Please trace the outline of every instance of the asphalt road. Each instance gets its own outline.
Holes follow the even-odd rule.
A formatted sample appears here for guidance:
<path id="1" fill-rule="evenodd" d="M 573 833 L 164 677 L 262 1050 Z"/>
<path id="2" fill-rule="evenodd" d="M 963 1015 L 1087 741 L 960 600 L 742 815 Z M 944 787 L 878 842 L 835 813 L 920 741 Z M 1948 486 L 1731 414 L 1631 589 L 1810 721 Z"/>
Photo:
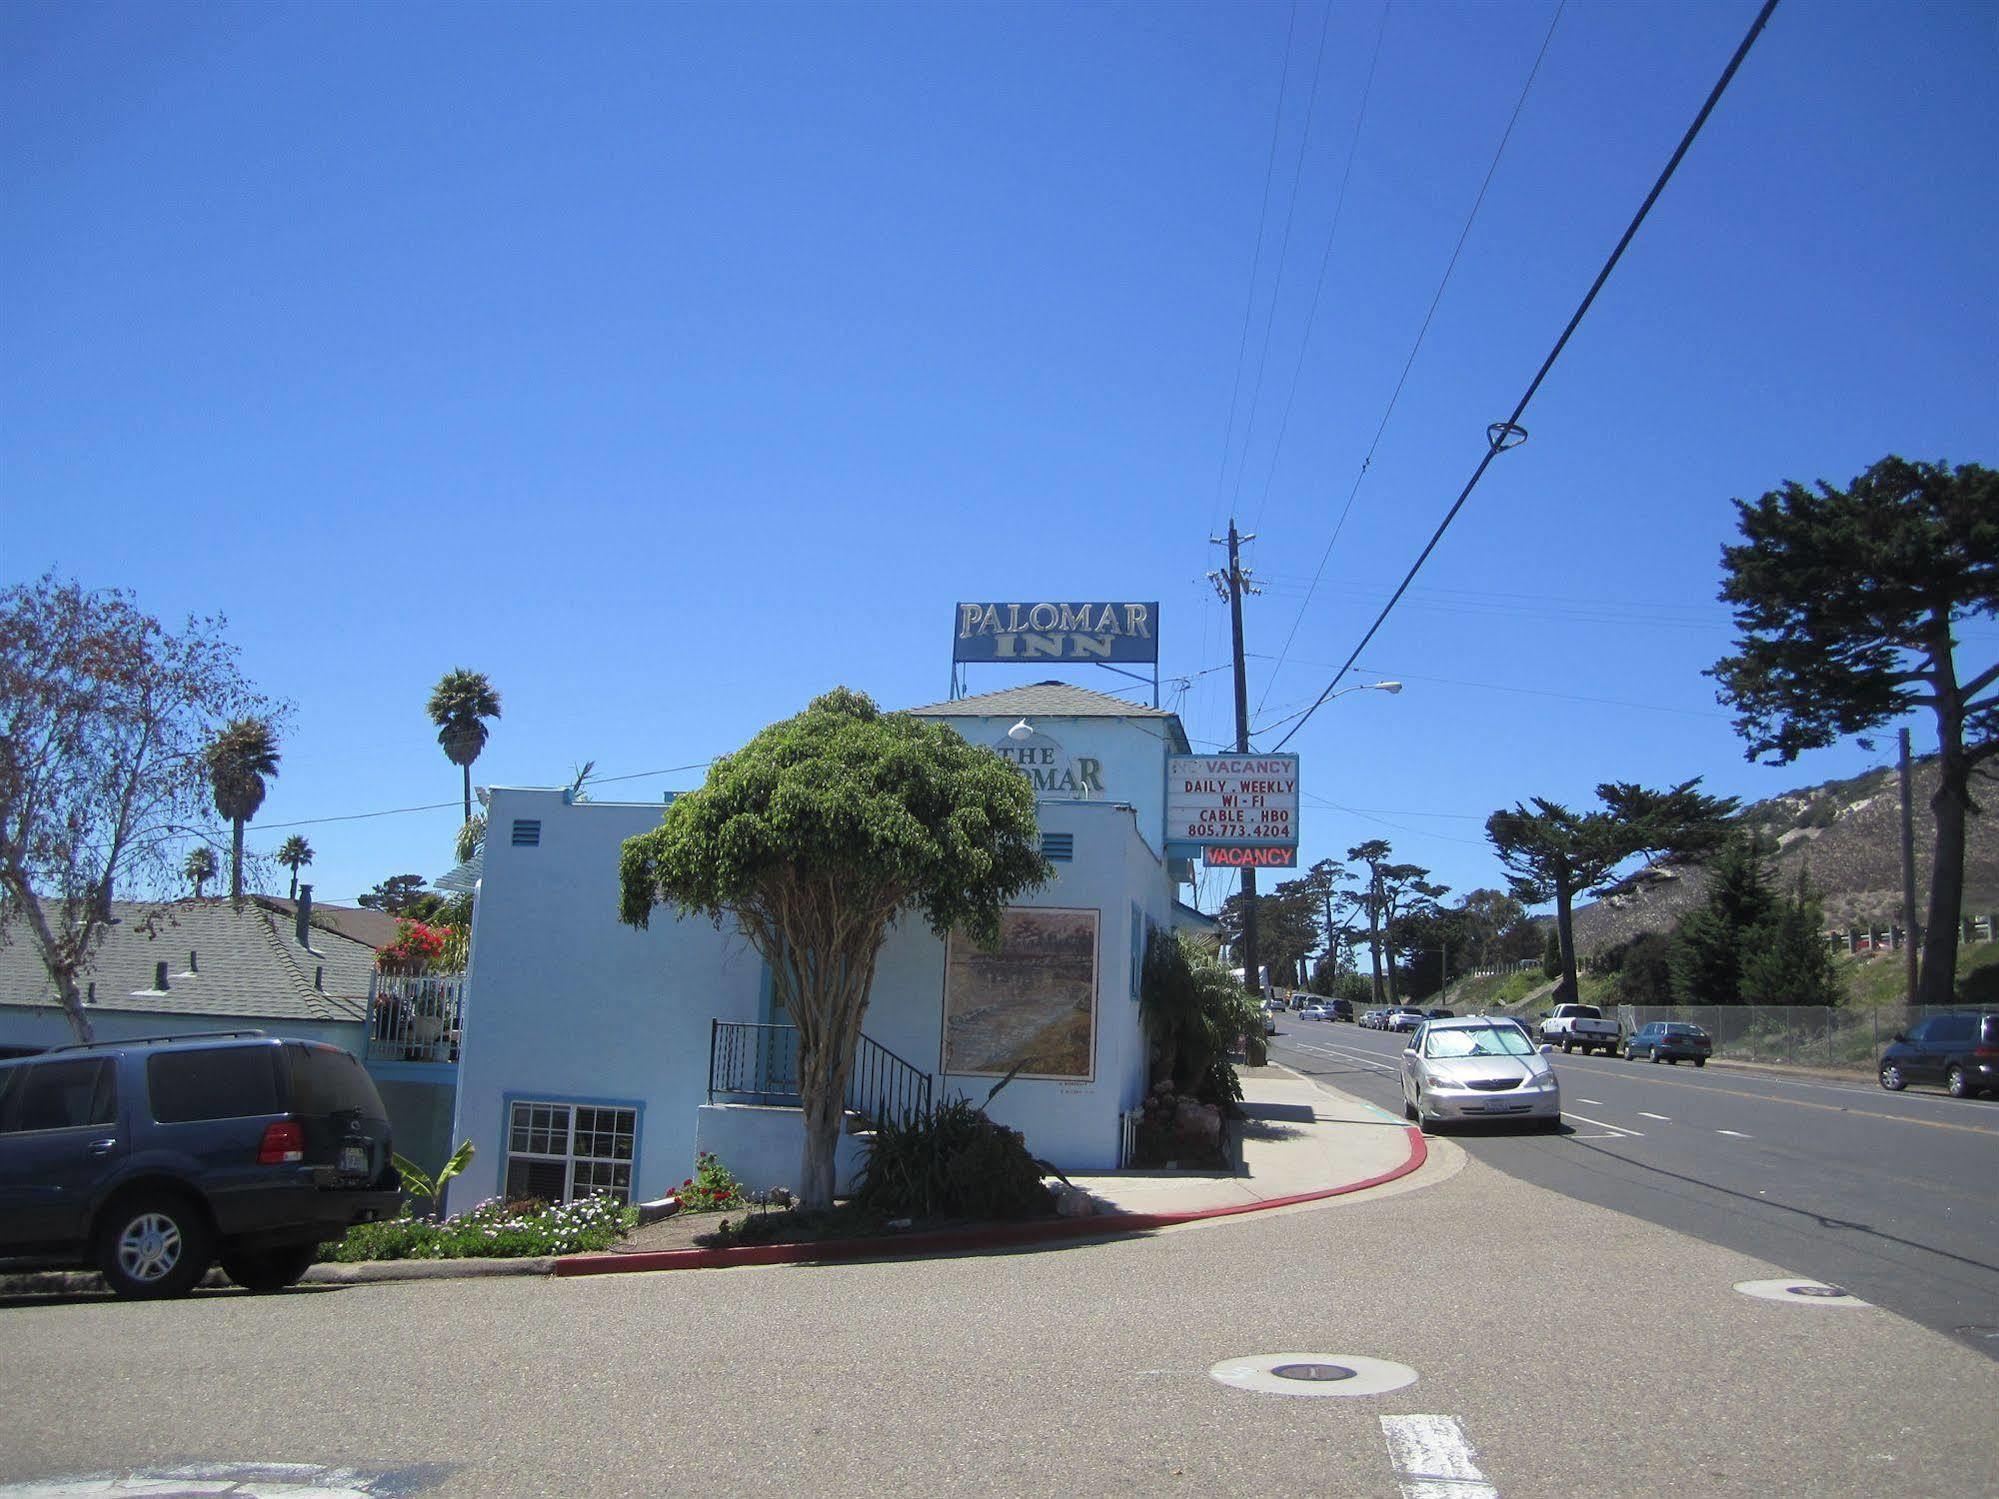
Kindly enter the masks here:
<path id="1" fill-rule="evenodd" d="M 1867 1496 L 1989 1493 L 1999 1365 L 1878 1307 L 1752 1300 L 1731 1287 L 1785 1269 L 1515 1180 L 1442 1141 L 1418 1174 L 1377 1193 L 1115 1242 L 954 1259 L 548 1279 L 354 1285 L 259 1297 L 219 1290 L 171 1304 L 34 1297 L 0 1305 L 0 1495 L 79 1495 L 65 1480 L 144 1467 L 288 1462 L 358 1470 L 374 1493 L 418 1496 L 996 1495 L 1501 1496 Z M 1210 1375 L 1216 1363 L 1258 1353 L 1392 1360 L 1416 1381 L 1378 1395 L 1287 1396 L 1232 1388 Z M 1570 1279 L 1616 1291 L 1645 1284 L 1657 1298 L 1565 1306 L 1549 1288 Z M 266 1492 L 217 1482 L 148 1493 Z M 357 1491 L 345 1481 L 310 1489 L 322 1499 Z"/>
<path id="2" fill-rule="evenodd" d="M 1761 1258 L 1836 1285 L 1999 1358 L 1999 1101 L 1954 1099 L 1920 1089 L 1892 1095 L 1874 1085 L 1712 1064 L 1702 1069 L 1553 1053 L 1569 1130 L 1558 1137 L 1509 1132 L 1502 1125 L 1453 1131 L 1450 1137 L 1478 1158 L 1519 1179 Z M 1343 1024 L 1281 1020 L 1271 1058 L 1401 1115 L 1399 1058 L 1408 1037 Z"/>

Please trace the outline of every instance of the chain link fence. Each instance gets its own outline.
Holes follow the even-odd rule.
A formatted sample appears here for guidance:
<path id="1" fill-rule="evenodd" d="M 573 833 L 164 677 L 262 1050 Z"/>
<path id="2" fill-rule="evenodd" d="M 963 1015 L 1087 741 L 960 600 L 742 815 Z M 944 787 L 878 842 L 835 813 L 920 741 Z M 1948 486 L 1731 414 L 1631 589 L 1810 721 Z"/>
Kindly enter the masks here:
<path id="1" fill-rule="evenodd" d="M 1735 1060 L 1833 1068 L 1868 1074 L 1876 1069 L 1881 1054 L 1897 1035 L 1924 1018 L 1965 1006 L 1853 1006 L 1841 1008 L 1744 1005 L 1618 1006 L 1616 1012 L 1626 1038 L 1642 1026 L 1657 1021 L 1688 1022 L 1702 1027 L 1714 1042 L 1713 1056 Z"/>

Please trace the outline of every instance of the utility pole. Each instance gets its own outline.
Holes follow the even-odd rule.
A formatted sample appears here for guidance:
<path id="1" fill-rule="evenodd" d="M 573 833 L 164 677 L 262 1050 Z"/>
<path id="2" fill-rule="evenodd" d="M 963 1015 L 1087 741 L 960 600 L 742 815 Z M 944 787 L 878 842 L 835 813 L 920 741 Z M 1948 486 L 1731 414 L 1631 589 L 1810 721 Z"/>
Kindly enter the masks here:
<path id="1" fill-rule="evenodd" d="M 1907 1004 L 1913 1004 L 1918 986 L 1918 947 L 1916 921 L 1910 744 L 1910 731 L 1905 727 L 1899 731 L 1899 756 L 1901 856 L 1905 961 L 1907 980 Z"/>
<path id="2" fill-rule="evenodd" d="M 1227 546 L 1228 564 L 1226 574 L 1208 574 L 1230 606 L 1232 631 L 1237 754 L 1247 754 L 1250 750 L 1241 598 L 1245 592 L 1256 592 L 1240 564 L 1239 547 L 1242 542 L 1254 539 L 1254 534 L 1241 536 L 1232 517 L 1226 539 L 1211 538 L 1211 544 Z M 1241 870 L 1241 888 L 1243 899 L 1243 928 L 1242 955 L 1245 988 L 1262 998 L 1258 944 L 1257 877 L 1255 869 L 1246 863 Z"/>

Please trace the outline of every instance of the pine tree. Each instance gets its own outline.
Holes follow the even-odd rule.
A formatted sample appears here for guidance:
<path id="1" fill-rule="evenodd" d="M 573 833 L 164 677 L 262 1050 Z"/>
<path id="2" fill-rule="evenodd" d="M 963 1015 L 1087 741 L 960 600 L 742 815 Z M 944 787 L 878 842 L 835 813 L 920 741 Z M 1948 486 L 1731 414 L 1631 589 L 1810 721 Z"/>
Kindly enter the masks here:
<path id="1" fill-rule="evenodd" d="M 1844 999 L 1843 987 L 1825 938 L 1822 906 L 1801 870 L 1795 893 L 1780 902 L 1746 942 L 1742 976 L 1743 999 L 1752 1004 L 1799 1006 L 1836 1006 Z"/>
<path id="2" fill-rule="evenodd" d="M 1734 1004 L 1743 1002 L 1744 963 L 1752 934 L 1767 923 L 1777 906 L 1766 865 L 1767 844 L 1755 833 L 1730 839 L 1711 866 L 1706 902 L 1683 920 L 1674 939 L 1670 960 L 1674 997 L 1679 1004 Z"/>

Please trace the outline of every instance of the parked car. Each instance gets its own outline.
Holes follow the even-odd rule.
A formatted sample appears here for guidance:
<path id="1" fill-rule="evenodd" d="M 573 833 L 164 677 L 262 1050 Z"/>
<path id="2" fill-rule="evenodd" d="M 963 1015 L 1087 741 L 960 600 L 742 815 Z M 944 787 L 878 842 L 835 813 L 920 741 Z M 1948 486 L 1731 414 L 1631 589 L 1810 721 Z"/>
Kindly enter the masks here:
<path id="1" fill-rule="evenodd" d="M 1328 1002 L 1328 1020 L 1350 1023 L 1354 1023 L 1355 1017 L 1351 1001 L 1340 998 L 1334 998 Z"/>
<path id="2" fill-rule="evenodd" d="M 1616 1022 L 1603 1020 L 1601 1009 L 1594 1005 L 1566 1003 L 1557 1006 L 1540 1024 L 1540 1041 L 1559 1045 L 1566 1054 L 1579 1048 L 1586 1052 L 1599 1051 L 1608 1056 L 1617 1055 L 1622 1033 Z"/>
<path id="3" fill-rule="evenodd" d="M 1383 1028 L 1394 1032 L 1412 1031 L 1422 1024 L 1426 1017 L 1421 1010 L 1408 1006 L 1394 1007 L 1384 1014 Z"/>
<path id="4" fill-rule="evenodd" d="M 1361 1028 L 1380 1029 L 1385 1012 L 1379 1009 L 1373 1009 L 1364 1013 L 1358 1023 Z"/>
<path id="5" fill-rule="evenodd" d="M 1304 1007 L 1299 1013 L 1299 1019 L 1324 1022 L 1330 1019 L 1330 1011 L 1327 1007 L 1315 1004 Z"/>
<path id="6" fill-rule="evenodd" d="M 1878 1078 L 1885 1089 L 1898 1092 L 1912 1083 L 1941 1084 L 1954 1097 L 1972 1097 L 1982 1092 L 1999 1094 L 1999 1012 L 1962 1011 L 1929 1016 L 1895 1037 L 1882 1056 Z"/>
<path id="7" fill-rule="evenodd" d="M 1273 1007 L 1266 1007 L 1263 1014 L 1264 1033 L 1266 1037 L 1279 1034 L 1277 1020 L 1278 1009 Z"/>
<path id="8" fill-rule="evenodd" d="M 1433 1008 L 1425 1012 L 1426 1018 L 1434 1020 L 1455 1018 L 1453 1010 L 1446 1008 Z"/>
<path id="9" fill-rule="evenodd" d="M 1703 1028 L 1691 1023 L 1656 1021 L 1647 1024 L 1632 1034 L 1625 1045 L 1624 1056 L 1633 1061 L 1646 1058 L 1655 1063 L 1688 1060 L 1703 1068 L 1712 1051 L 1712 1040 Z"/>
<path id="10" fill-rule="evenodd" d="M 30 1058 L 0 1062 L 0 1259 L 15 1268 L 95 1267 L 120 1297 L 153 1298 L 185 1294 L 217 1259 L 234 1282 L 254 1292 L 295 1284 L 309 1266 L 319 1243 L 341 1237 L 352 1224 L 394 1216 L 401 1198 L 387 1116 L 373 1082 L 351 1054 L 329 1045 L 240 1031 L 63 1046 Z"/>
<path id="11" fill-rule="evenodd" d="M 1425 1021 L 1403 1053 L 1401 1076 L 1405 1117 L 1430 1127 L 1443 1123 L 1514 1117 L 1553 1130 L 1561 1127 L 1560 1087 L 1552 1066 L 1516 1022 L 1480 1017 Z"/>

